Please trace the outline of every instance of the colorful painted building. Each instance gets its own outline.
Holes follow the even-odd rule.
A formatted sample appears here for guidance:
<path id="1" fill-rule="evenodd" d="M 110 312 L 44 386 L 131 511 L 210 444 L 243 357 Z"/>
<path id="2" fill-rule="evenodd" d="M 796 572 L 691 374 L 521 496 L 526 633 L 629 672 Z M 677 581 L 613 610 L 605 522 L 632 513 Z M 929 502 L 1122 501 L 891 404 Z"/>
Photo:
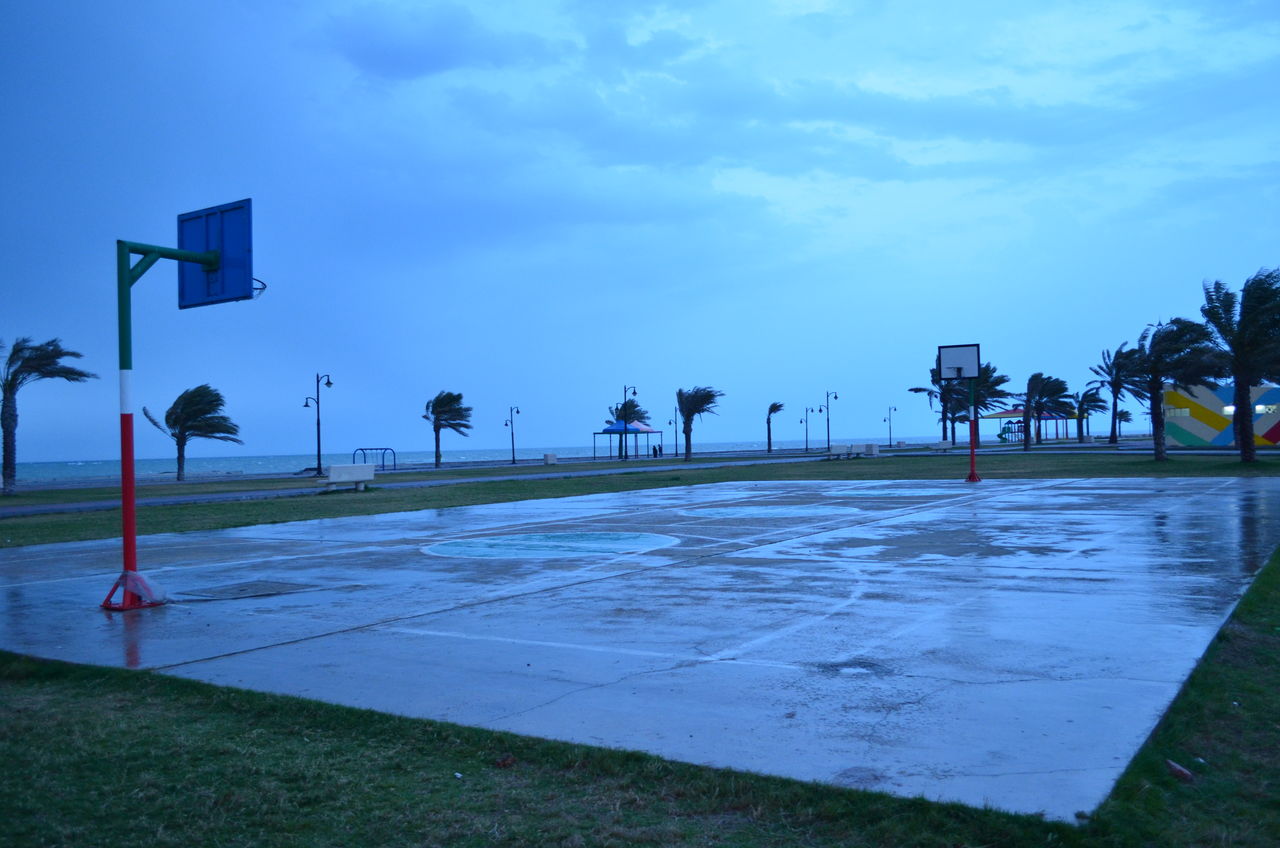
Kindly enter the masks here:
<path id="1" fill-rule="evenodd" d="M 1164 405 L 1166 424 L 1166 435 L 1170 444 L 1184 447 L 1205 446 L 1233 446 L 1235 441 L 1232 428 L 1233 402 L 1233 386 L 1229 383 L 1217 389 L 1200 386 L 1187 390 L 1165 390 Z M 1265 385 L 1252 389 L 1251 397 L 1254 408 L 1254 420 L 1255 444 L 1259 447 L 1280 445 L 1280 386 Z"/>

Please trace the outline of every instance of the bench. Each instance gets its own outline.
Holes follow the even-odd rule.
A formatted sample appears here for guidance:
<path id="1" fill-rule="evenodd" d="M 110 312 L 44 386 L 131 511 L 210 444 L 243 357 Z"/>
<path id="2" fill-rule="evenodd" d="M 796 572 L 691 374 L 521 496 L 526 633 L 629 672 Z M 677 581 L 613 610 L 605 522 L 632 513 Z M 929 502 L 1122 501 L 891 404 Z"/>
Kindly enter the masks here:
<path id="1" fill-rule="evenodd" d="M 327 468 L 325 476 L 317 478 L 317 482 L 325 485 L 325 491 L 333 491 L 336 486 L 351 483 L 356 491 L 364 491 L 366 483 L 374 479 L 375 464 L 348 464 L 346 465 L 332 465 Z"/>
<path id="2" fill-rule="evenodd" d="M 832 445 L 827 455 L 827 459 L 849 459 L 863 457 L 880 457 L 879 444 L 871 443 L 856 445 Z"/>

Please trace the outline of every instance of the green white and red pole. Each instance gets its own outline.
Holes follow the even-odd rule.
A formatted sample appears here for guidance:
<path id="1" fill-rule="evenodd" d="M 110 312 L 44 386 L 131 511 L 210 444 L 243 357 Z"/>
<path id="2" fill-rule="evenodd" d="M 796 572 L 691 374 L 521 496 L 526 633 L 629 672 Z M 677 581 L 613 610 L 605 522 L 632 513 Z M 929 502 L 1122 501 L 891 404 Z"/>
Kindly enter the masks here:
<path id="1" fill-rule="evenodd" d="M 131 589 L 137 570 L 136 494 L 132 385 L 131 288 L 160 258 L 199 263 L 216 269 L 219 258 L 218 251 L 194 252 L 117 240 L 117 290 L 119 357 L 121 472 L 122 551 L 123 570 L 101 605 L 105 609 L 119 611 L 156 606 L 163 602 L 146 600 Z M 120 603 L 111 601 L 118 588 L 123 591 Z M 143 256 L 136 265 L 131 265 L 131 254 Z"/>

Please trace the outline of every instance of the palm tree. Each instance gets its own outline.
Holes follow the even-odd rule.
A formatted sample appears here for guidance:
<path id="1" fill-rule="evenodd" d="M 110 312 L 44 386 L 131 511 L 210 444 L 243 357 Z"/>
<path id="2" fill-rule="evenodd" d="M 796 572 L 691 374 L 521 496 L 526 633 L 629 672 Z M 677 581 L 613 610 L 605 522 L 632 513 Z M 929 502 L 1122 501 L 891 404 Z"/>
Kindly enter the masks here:
<path id="1" fill-rule="evenodd" d="M 1256 449 L 1253 420 L 1252 388 L 1268 380 L 1275 381 L 1280 374 L 1280 271 L 1262 269 L 1245 282 L 1239 295 L 1229 290 L 1219 281 L 1204 285 L 1205 304 L 1200 311 L 1214 343 L 1226 361 L 1226 366 L 1233 381 L 1233 430 L 1242 462 L 1256 461 Z"/>
<path id="2" fill-rule="evenodd" d="M 16 432 L 18 421 L 16 398 L 18 391 L 27 384 L 38 380 L 58 378 L 73 382 L 81 382 L 98 376 L 62 363 L 63 358 L 81 358 L 83 354 L 63 348 L 60 339 L 54 338 L 40 344 L 33 344 L 30 337 L 20 337 L 14 341 L 0 376 L 0 430 L 2 434 L 2 455 L 0 475 L 0 494 L 14 495 L 16 479 Z M 5 344 L 0 341 L 0 351 L 4 350 Z"/>
<path id="3" fill-rule="evenodd" d="M 225 403 L 222 394 L 206 383 L 182 392 L 166 412 L 162 425 L 144 405 L 143 414 L 158 429 L 174 440 L 177 450 L 177 481 L 185 481 L 185 452 L 188 441 L 193 438 L 203 438 L 244 444 L 238 437 L 239 427 L 222 413 Z"/>
<path id="4" fill-rule="evenodd" d="M 1075 415 L 1077 422 L 1077 440 L 1082 444 L 1085 440 L 1085 424 L 1090 414 L 1096 412 L 1106 412 L 1108 408 L 1107 403 L 1101 396 L 1099 387 L 1091 387 L 1082 392 L 1073 393 L 1070 398 L 1075 410 Z"/>
<path id="5" fill-rule="evenodd" d="M 1069 415 L 1072 409 L 1067 383 L 1062 379 L 1035 372 L 1028 380 L 1026 392 L 1015 396 L 1023 403 L 1023 449 L 1028 452 L 1031 446 L 1033 417 L 1036 444 L 1042 444 L 1041 419 L 1048 415 Z"/>
<path id="6" fill-rule="evenodd" d="M 608 407 L 608 411 L 613 423 L 620 423 L 618 458 L 625 459 L 625 438 L 627 425 L 631 423 L 643 423 L 648 424 L 650 420 L 650 413 L 638 404 L 634 398 L 626 398 L 622 404 Z"/>
<path id="7" fill-rule="evenodd" d="M 772 453 L 772 442 L 771 421 L 772 415 L 781 412 L 784 408 L 784 404 L 780 402 L 773 402 L 769 404 L 766 418 L 767 440 L 767 452 Z"/>
<path id="8" fill-rule="evenodd" d="M 1140 336 L 1135 353 L 1134 368 L 1142 380 L 1150 411 L 1154 444 L 1154 457 L 1158 462 L 1167 460 L 1163 398 L 1165 383 L 1170 383 L 1173 388 L 1184 388 L 1197 384 L 1216 385 L 1213 379 L 1224 371 L 1224 359 L 1214 346 L 1212 333 L 1204 325 L 1183 318 L 1173 318 L 1168 322 L 1149 325 Z"/>
<path id="9" fill-rule="evenodd" d="M 683 431 L 685 442 L 685 461 L 691 461 L 691 437 L 694 418 L 706 413 L 716 414 L 715 409 L 718 399 L 725 393 L 710 387 L 697 386 L 690 390 L 679 389 L 676 394 L 677 408 L 683 423 Z"/>
<path id="10" fill-rule="evenodd" d="M 470 420 L 473 408 L 462 405 L 463 397 L 461 393 L 442 391 L 426 404 L 425 413 L 422 417 L 432 423 L 435 447 L 434 464 L 438 469 L 441 465 L 442 457 L 440 443 L 440 434 L 443 429 L 448 429 L 465 437 L 470 435 L 463 431 L 471 429 Z"/>
<path id="11" fill-rule="evenodd" d="M 941 441 L 947 441 L 949 424 L 952 444 L 956 442 L 955 429 L 956 420 L 964 413 L 967 403 L 967 389 L 957 380 L 942 381 L 939 369 L 936 365 L 930 369 L 930 386 L 909 388 L 910 392 L 926 394 L 931 409 L 938 402 L 942 428 Z"/>
<path id="12" fill-rule="evenodd" d="M 1089 371 L 1099 378 L 1086 384 L 1091 388 L 1107 388 L 1111 394 L 1111 423 L 1109 443 L 1118 444 L 1119 403 L 1127 394 L 1137 400 L 1146 401 L 1144 385 L 1142 379 L 1136 372 L 1135 350 L 1126 349 L 1127 342 L 1122 342 L 1113 353 L 1109 350 L 1102 350 L 1102 361 L 1100 365 L 1091 366 Z"/>

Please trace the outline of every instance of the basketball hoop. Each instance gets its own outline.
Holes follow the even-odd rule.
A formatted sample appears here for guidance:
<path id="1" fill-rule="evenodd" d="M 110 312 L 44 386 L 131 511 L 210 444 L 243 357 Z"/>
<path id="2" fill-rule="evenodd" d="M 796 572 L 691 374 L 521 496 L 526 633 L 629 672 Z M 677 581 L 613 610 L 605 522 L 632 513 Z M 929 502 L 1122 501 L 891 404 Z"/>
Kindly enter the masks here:
<path id="1" fill-rule="evenodd" d="M 267 284 L 258 278 L 255 277 L 251 279 L 253 284 L 252 291 L 252 299 L 258 299 L 264 294 L 267 288 Z"/>

